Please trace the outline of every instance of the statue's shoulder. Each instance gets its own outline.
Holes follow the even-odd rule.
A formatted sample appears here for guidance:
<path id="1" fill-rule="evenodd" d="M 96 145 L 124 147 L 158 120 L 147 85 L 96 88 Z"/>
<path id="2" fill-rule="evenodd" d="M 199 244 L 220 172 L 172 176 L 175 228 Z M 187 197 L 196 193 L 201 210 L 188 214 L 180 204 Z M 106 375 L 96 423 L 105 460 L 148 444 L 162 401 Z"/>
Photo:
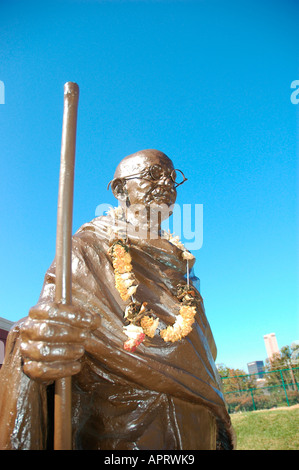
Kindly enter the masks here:
<path id="1" fill-rule="evenodd" d="M 95 218 L 89 222 L 82 225 L 75 233 L 74 237 L 85 238 L 92 236 L 100 238 L 105 239 L 109 236 L 109 232 L 111 225 L 111 217 L 107 215 L 108 216 L 101 216 Z"/>

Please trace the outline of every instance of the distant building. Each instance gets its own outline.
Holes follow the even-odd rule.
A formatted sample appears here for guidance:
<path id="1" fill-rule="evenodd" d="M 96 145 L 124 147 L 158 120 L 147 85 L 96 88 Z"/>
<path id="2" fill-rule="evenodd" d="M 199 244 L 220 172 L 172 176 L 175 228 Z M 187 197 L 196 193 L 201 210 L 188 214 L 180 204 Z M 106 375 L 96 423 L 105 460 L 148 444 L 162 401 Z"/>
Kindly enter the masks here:
<path id="1" fill-rule="evenodd" d="M 299 340 L 295 341 L 291 344 L 291 349 L 292 347 L 293 351 L 291 355 L 291 361 L 295 363 L 299 363 Z"/>
<path id="2" fill-rule="evenodd" d="M 250 374 L 258 374 L 257 379 L 263 377 L 264 369 L 264 362 L 262 361 L 255 361 L 247 364 L 248 372 Z"/>
<path id="3" fill-rule="evenodd" d="M 5 352 L 6 341 L 8 334 L 9 331 L 14 323 L 8 320 L 1 317 L 0 318 L 0 367 L 1 369 L 4 360 Z"/>
<path id="4" fill-rule="evenodd" d="M 280 354 L 280 350 L 279 350 L 275 333 L 269 333 L 271 334 L 264 335 L 264 340 L 267 353 L 269 360 L 271 360 L 272 356 L 275 354 Z"/>

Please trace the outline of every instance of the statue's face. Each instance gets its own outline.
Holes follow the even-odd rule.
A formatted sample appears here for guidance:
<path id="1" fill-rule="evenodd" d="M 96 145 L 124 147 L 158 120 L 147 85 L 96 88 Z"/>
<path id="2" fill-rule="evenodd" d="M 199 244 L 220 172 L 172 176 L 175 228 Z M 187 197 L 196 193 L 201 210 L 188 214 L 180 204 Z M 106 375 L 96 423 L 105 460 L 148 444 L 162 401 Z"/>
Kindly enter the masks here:
<path id="1" fill-rule="evenodd" d="M 149 154 L 140 152 L 140 154 L 135 154 L 124 159 L 117 171 L 115 177 L 125 180 L 125 187 L 130 205 L 135 204 L 165 204 L 169 207 L 175 203 L 177 194 L 174 181 L 175 171 L 172 162 L 165 155 L 160 152 Z"/>
<path id="2" fill-rule="evenodd" d="M 130 204 L 138 204 L 142 203 L 147 205 L 152 203 L 163 204 L 170 206 L 175 203 L 177 194 L 174 181 L 171 178 L 171 174 L 174 170 L 173 164 L 162 158 L 154 156 L 154 157 L 142 157 L 139 162 L 135 162 L 132 174 L 139 173 L 145 175 L 132 179 L 126 180 L 126 186 L 129 197 Z"/>

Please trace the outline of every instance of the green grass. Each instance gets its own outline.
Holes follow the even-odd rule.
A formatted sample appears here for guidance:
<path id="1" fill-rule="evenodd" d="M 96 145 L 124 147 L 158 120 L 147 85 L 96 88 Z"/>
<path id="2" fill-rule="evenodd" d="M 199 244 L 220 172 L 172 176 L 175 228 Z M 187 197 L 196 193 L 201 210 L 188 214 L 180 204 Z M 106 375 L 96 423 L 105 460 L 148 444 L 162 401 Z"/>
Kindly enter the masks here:
<path id="1" fill-rule="evenodd" d="M 237 450 L 299 450 L 299 408 L 290 408 L 288 409 L 282 409 L 262 411 L 258 411 L 239 413 L 231 415 L 232 423 L 237 436 Z"/>

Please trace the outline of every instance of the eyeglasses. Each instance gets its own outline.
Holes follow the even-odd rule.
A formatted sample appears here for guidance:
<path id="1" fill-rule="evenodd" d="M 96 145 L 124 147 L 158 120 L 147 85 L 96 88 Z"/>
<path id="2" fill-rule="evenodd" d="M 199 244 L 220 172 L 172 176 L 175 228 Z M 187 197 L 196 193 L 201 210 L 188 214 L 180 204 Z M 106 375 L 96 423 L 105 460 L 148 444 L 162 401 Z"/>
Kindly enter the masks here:
<path id="1" fill-rule="evenodd" d="M 165 177 L 170 177 L 174 184 L 176 188 L 184 183 L 187 179 L 181 170 L 177 169 L 172 170 L 169 174 L 158 164 L 154 164 L 148 168 L 138 173 L 119 178 L 121 180 L 126 181 L 134 178 L 143 179 L 151 181 L 158 181 Z M 110 184 L 115 180 L 111 180 L 108 184 L 107 189 L 109 189 Z"/>

